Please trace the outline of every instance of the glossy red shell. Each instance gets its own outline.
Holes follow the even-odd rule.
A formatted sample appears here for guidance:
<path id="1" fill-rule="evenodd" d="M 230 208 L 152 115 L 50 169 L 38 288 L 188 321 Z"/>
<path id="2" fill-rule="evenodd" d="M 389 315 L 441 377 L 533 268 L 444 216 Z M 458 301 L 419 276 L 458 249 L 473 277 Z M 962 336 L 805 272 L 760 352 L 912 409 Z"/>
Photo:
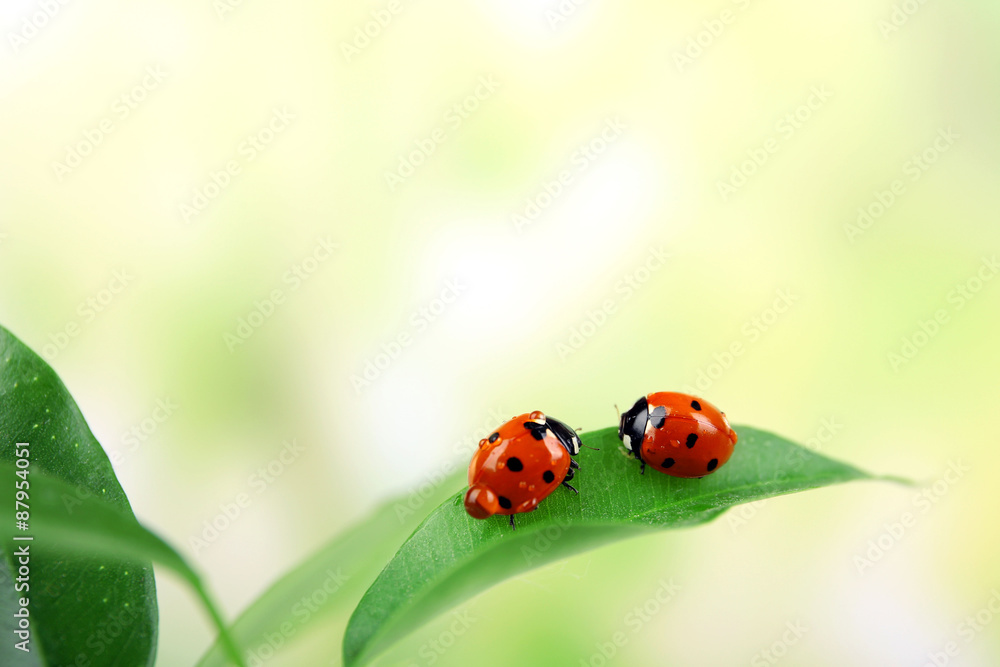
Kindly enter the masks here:
<path id="1" fill-rule="evenodd" d="M 647 395 L 649 418 L 641 446 L 642 459 L 650 466 L 668 475 L 687 478 L 701 477 L 716 470 L 727 462 L 733 453 L 737 435 L 722 412 L 706 400 L 686 394 L 674 392 L 658 392 Z M 657 408 L 663 408 L 662 423 L 657 413 Z"/>
<path id="2" fill-rule="evenodd" d="M 571 457 L 567 450 L 550 430 L 546 432 L 542 440 L 538 440 L 523 424 L 527 421 L 537 421 L 545 418 L 541 412 L 532 412 L 515 417 L 498 428 L 493 442 L 483 439 L 470 464 L 468 477 L 470 488 L 465 501 L 467 512 L 476 518 L 485 518 L 493 514 L 509 515 L 531 511 L 563 481 L 570 467 Z"/>

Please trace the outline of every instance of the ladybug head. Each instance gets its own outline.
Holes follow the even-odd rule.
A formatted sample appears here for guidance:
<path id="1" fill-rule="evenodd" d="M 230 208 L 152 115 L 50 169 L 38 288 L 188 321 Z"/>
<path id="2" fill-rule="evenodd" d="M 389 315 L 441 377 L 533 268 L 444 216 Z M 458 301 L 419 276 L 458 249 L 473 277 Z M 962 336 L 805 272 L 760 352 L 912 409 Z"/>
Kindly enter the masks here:
<path id="1" fill-rule="evenodd" d="M 644 395 L 627 411 L 621 416 L 618 435 L 630 452 L 638 452 L 643 439 L 648 418 L 648 402 Z"/>
<path id="2" fill-rule="evenodd" d="M 469 488 L 465 496 L 464 502 L 465 508 L 469 515 L 477 519 L 484 519 L 489 517 L 496 513 L 500 508 L 498 495 L 489 487 L 481 484 L 475 484 Z"/>

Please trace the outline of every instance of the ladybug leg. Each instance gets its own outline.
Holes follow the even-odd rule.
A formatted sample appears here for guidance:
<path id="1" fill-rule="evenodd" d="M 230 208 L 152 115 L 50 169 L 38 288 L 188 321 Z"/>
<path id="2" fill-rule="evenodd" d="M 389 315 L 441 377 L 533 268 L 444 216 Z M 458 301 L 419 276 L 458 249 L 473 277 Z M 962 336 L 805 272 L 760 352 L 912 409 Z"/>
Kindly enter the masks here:
<path id="1" fill-rule="evenodd" d="M 640 461 L 641 466 L 640 467 L 640 474 L 644 475 L 645 470 L 646 466 L 646 463 L 639 452 L 633 452 L 636 459 Z"/>
<path id="2" fill-rule="evenodd" d="M 511 513 L 509 520 L 509 524 L 512 530 L 516 530 L 515 517 L 514 519 L 515 515 Z"/>
<path id="3" fill-rule="evenodd" d="M 561 484 L 574 492 L 578 494 L 578 490 L 569 484 L 568 482 L 574 478 L 576 472 L 571 468 L 567 472 L 565 477 Z"/>
<path id="4" fill-rule="evenodd" d="M 571 458 L 570 463 L 570 467 L 571 471 L 580 467 L 576 460 Z"/>
<path id="5" fill-rule="evenodd" d="M 562 485 L 574 493 L 581 493 L 571 486 L 570 487 L 569 481 L 576 475 L 576 471 L 573 470 L 573 466 L 570 464 L 570 468 L 566 471 L 566 475 L 567 476 L 563 477 Z M 576 462 L 571 460 L 570 463 L 574 463 Z M 577 466 L 578 469 L 580 466 Z"/>

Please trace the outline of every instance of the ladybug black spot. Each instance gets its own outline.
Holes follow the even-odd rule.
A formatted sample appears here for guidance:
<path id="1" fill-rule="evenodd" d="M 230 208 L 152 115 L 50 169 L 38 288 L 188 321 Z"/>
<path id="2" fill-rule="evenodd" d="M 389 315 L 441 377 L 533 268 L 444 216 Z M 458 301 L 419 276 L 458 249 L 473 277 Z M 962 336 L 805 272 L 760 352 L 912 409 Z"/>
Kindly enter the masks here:
<path id="1" fill-rule="evenodd" d="M 692 433 L 687 436 L 686 441 L 686 446 L 690 449 L 694 447 L 698 438 L 697 434 Z"/>
<path id="2" fill-rule="evenodd" d="M 667 468 L 669 468 L 673 466 L 675 462 L 673 458 L 667 458 L 662 462 L 662 467 Z"/>
<path id="3" fill-rule="evenodd" d="M 706 469 L 710 472 L 714 470 L 717 467 L 718 463 L 718 459 L 712 459 L 708 464 Z"/>
<path id="4" fill-rule="evenodd" d="M 489 436 L 489 441 L 490 443 L 494 443 L 499 437 L 499 432 L 495 432 Z"/>
<path id="5" fill-rule="evenodd" d="M 543 474 L 543 479 L 546 483 L 550 483 L 554 481 L 555 477 L 554 473 L 550 470 L 546 470 Z"/>
<path id="6" fill-rule="evenodd" d="M 692 400 L 691 404 L 690 404 L 693 409 L 697 411 L 699 411 L 702 409 L 700 403 L 696 400 Z"/>
<path id="7" fill-rule="evenodd" d="M 500 496 L 498 500 L 500 507 L 504 509 L 509 509 L 513 506 L 511 502 L 507 497 Z"/>
<path id="8" fill-rule="evenodd" d="M 666 417 L 666 408 L 663 406 L 657 406 L 650 412 L 649 418 L 652 423 L 654 428 L 659 429 L 664 426 Z"/>
<path id="9" fill-rule="evenodd" d="M 512 457 L 507 460 L 507 466 L 510 471 L 515 472 L 519 472 L 523 470 L 523 465 L 519 458 L 515 457 Z"/>

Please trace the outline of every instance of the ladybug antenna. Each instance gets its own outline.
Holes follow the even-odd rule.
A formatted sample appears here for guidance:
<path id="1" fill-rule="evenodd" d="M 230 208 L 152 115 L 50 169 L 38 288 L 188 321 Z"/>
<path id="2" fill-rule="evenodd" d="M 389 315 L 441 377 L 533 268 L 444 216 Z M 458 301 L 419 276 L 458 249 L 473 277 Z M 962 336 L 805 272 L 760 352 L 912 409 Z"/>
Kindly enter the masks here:
<path id="1" fill-rule="evenodd" d="M 618 418 L 619 423 L 621 420 L 621 414 L 617 404 L 614 404 Z"/>
<path id="2" fill-rule="evenodd" d="M 583 448 L 590 449 L 596 451 L 600 451 L 599 448 L 590 447 L 585 445 L 580 444 L 580 447 Z M 580 432 L 582 431 L 582 427 L 578 427 L 573 430 L 576 432 Z"/>

